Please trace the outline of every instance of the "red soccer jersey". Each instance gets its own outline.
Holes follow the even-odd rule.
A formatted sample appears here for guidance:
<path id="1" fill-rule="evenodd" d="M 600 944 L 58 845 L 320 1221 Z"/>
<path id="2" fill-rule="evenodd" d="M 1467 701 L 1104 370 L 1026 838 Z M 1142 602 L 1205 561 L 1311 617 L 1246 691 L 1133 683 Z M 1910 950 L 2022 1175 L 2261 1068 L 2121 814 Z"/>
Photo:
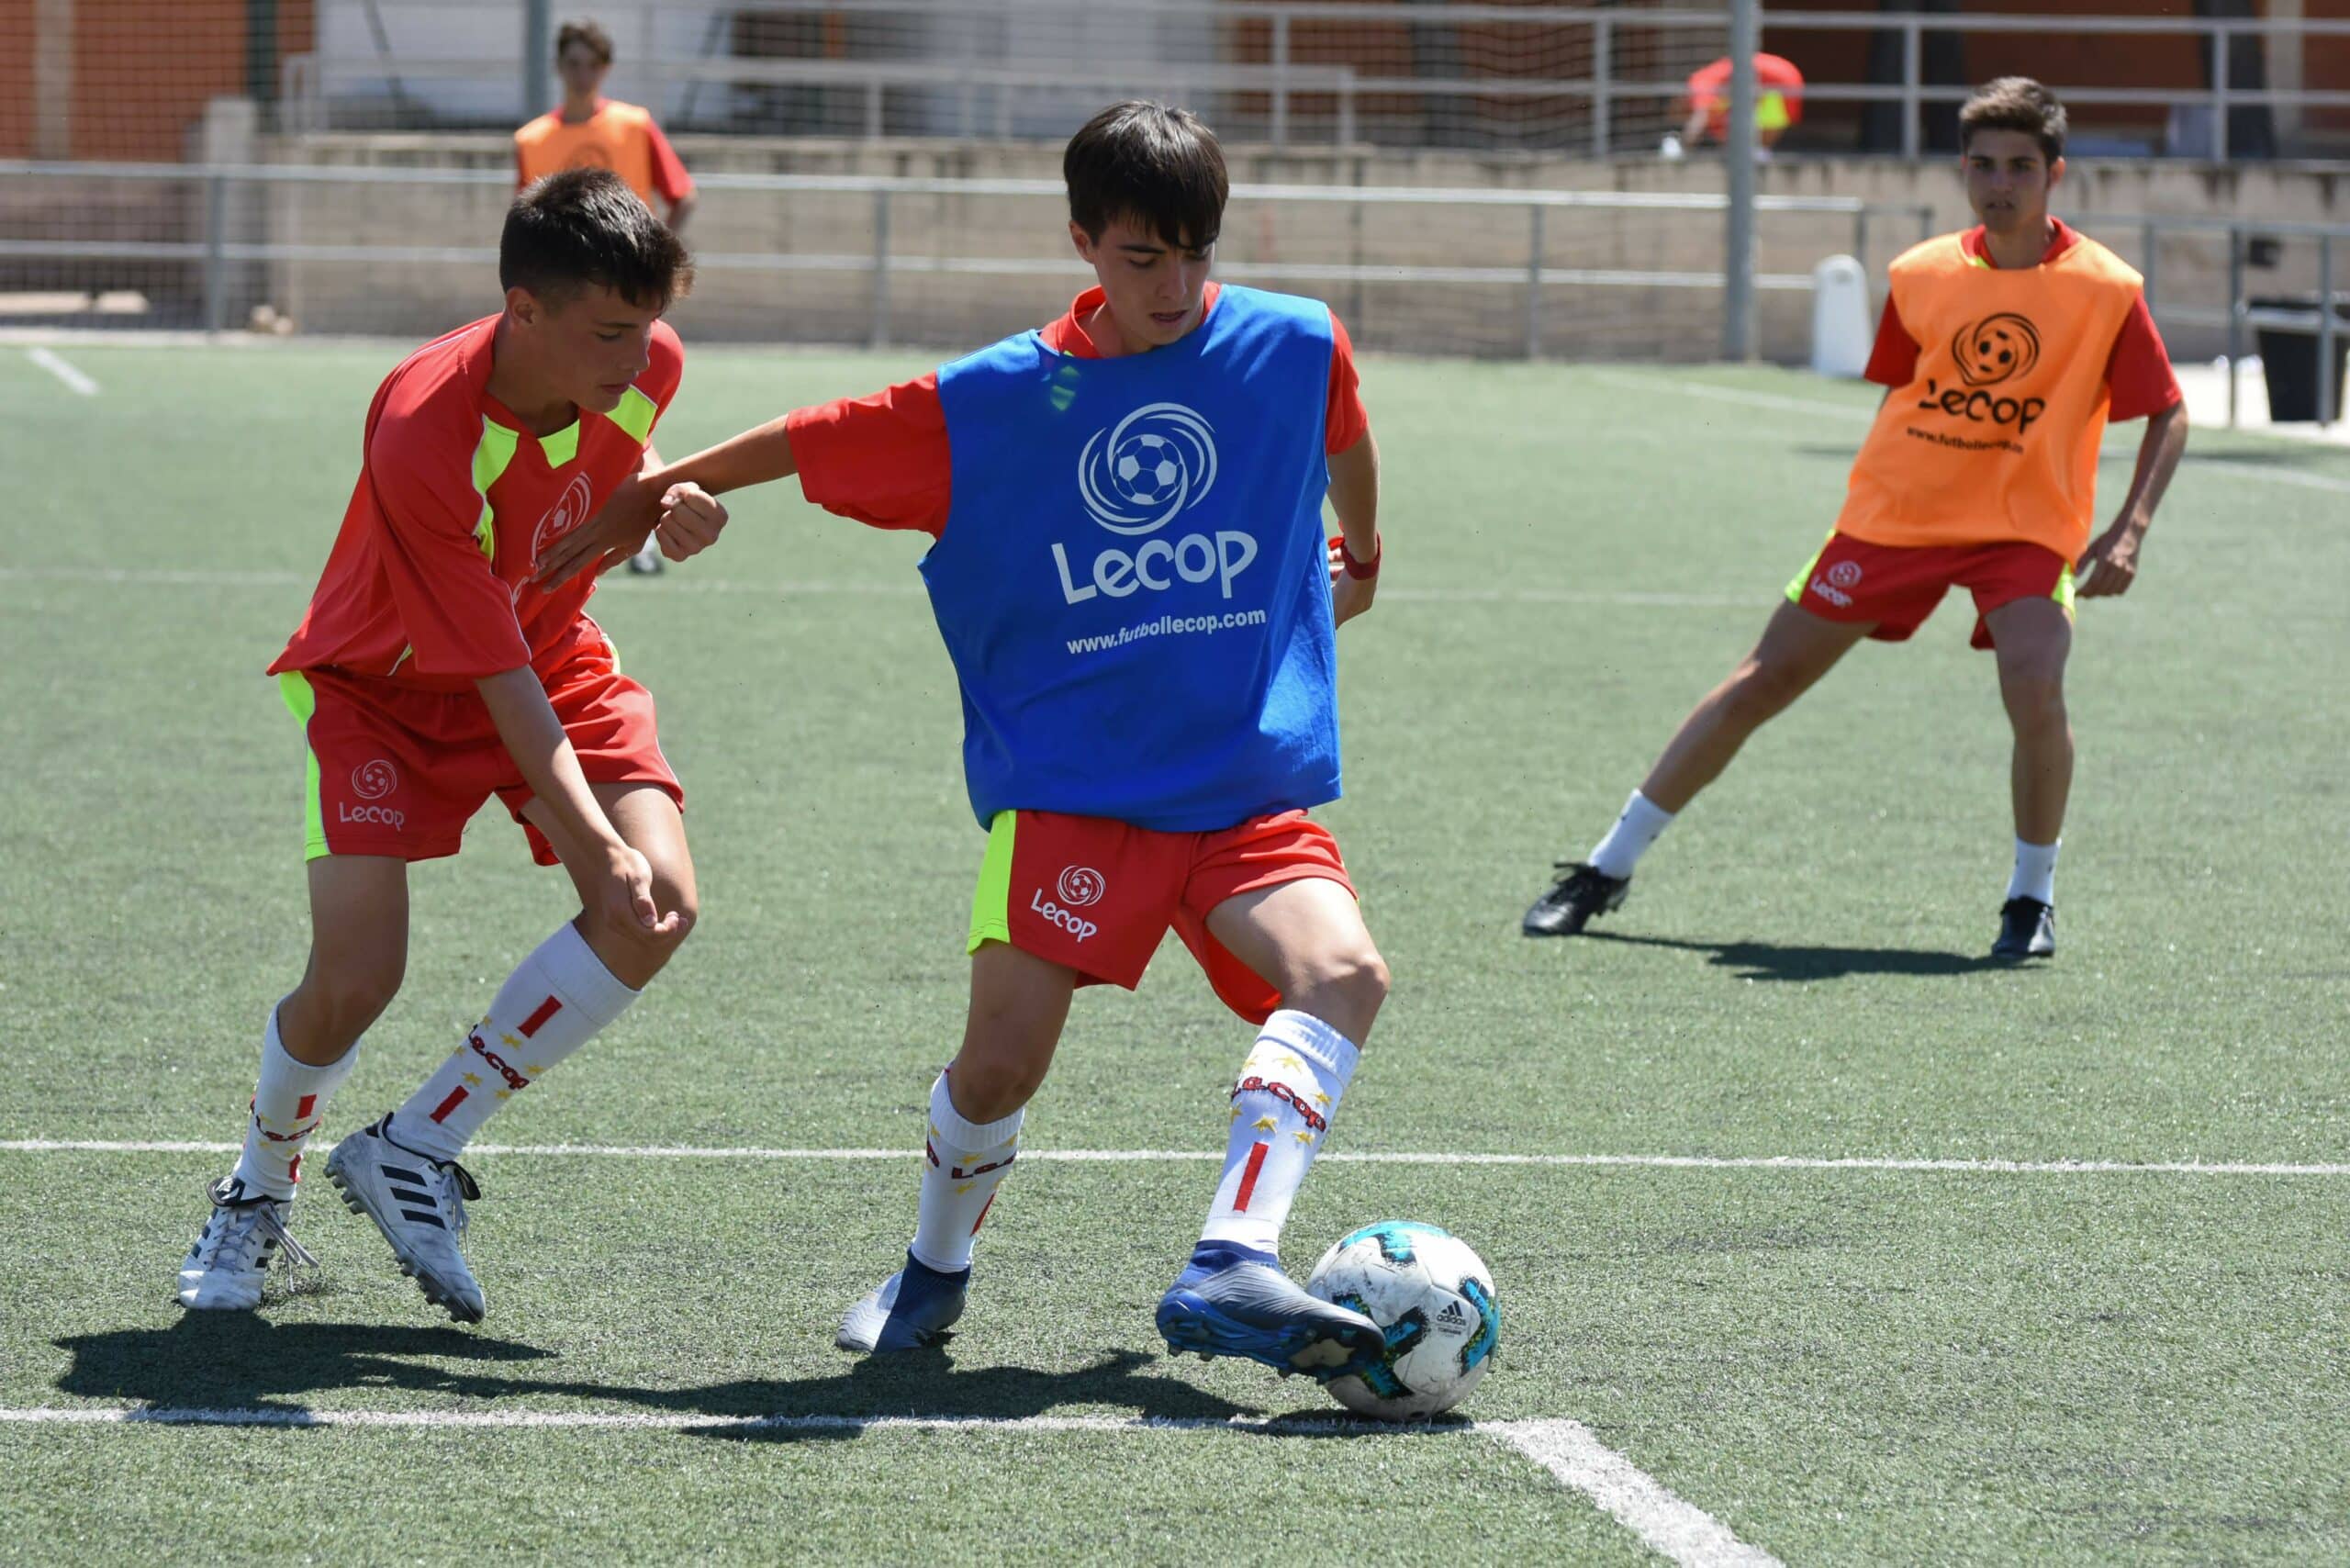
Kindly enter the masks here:
<path id="1" fill-rule="evenodd" d="M 940 536 L 950 514 L 951 457 L 935 372 L 866 397 L 842 399 L 793 411 L 786 428 L 804 496 L 834 513 L 879 528 L 912 530 Z M 1369 430 L 1349 339 L 1332 312 L 1333 349 L 1326 415 L 1326 450 L 1333 454 L 1348 450 Z M 1083 319 L 1103 303 L 1103 293 L 1097 286 L 1079 295 L 1068 313 L 1040 330 L 1045 346 L 1073 358 L 1100 358 L 1099 349 L 1084 330 Z M 1214 308 L 1220 286 L 1210 281 L 1203 291 L 1203 318 Z"/>
<path id="2" fill-rule="evenodd" d="M 588 575 L 546 592 L 529 580 L 543 550 L 594 514 L 620 483 L 638 471 L 655 425 L 680 384 L 683 350 L 671 328 L 655 323 L 647 368 L 610 414 L 586 413 L 554 435 L 534 436 L 487 391 L 499 317 L 489 317 L 442 337 L 412 353 L 381 385 L 367 415 L 363 469 L 306 617 L 269 673 L 329 666 L 426 691 L 468 691 L 477 678 L 534 663 L 564 647 L 595 587 Z"/>
<path id="3" fill-rule="evenodd" d="M 2141 295 L 2125 319 L 2110 348 L 2105 371 L 2110 403 L 2108 419 L 2120 422 L 2158 414 L 2184 397 L 2151 313 Z M 1906 386 L 1915 379 L 1919 346 L 1908 333 L 1888 293 L 1875 344 L 1864 374 L 1866 379 L 1890 388 Z M 2060 221 L 2051 218 L 2052 238 L 2040 262 L 2043 266 L 2068 252 L 2080 237 Z M 1960 236 L 1962 252 L 1983 268 L 1997 269 L 1986 247 L 1984 230 L 1980 226 Z"/>

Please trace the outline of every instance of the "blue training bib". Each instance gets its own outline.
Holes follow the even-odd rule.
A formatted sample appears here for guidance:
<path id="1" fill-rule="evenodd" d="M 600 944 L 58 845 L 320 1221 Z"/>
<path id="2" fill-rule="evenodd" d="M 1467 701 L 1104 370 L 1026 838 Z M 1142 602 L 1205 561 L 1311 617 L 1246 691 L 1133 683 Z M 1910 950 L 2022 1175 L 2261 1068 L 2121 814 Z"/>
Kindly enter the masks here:
<path id="1" fill-rule="evenodd" d="M 967 788 L 981 825 L 1006 808 L 1102 816 L 1159 831 L 1209 831 L 1340 794 L 1334 638 L 1321 509 L 1328 480 L 1324 435 L 1333 337 L 1327 307 L 1309 299 L 1225 286 L 1203 325 L 1176 343 L 1136 355 L 1091 361 L 1057 353 L 1031 330 L 942 368 L 937 384 L 951 450 L 951 505 L 946 527 L 920 566 L 962 689 Z"/>

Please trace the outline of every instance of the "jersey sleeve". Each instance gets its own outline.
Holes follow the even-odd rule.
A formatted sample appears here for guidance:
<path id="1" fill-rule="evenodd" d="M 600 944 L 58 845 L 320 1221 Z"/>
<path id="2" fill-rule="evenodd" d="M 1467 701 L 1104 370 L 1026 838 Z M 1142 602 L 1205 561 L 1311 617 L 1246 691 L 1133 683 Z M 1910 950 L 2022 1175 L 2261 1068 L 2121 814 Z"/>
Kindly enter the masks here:
<path id="1" fill-rule="evenodd" d="M 435 428 L 444 423 L 430 409 L 408 414 L 390 409 L 369 435 L 365 479 L 375 491 L 382 524 L 380 556 L 386 583 L 413 652 L 409 666 L 416 674 L 479 678 L 526 666 L 532 660 L 509 588 L 496 575 L 474 533 L 486 502 L 474 486 L 471 448 L 461 430 Z"/>
<path id="2" fill-rule="evenodd" d="M 1863 373 L 1865 380 L 1892 388 L 1907 385 L 1915 378 L 1919 347 L 1909 335 L 1898 313 L 1895 300 L 1888 292 L 1874 349 Z"/>
<path id="3" fill-rule="evenodd" d="M 841 399 L 796 410 L 787 418 L 786 431 L 804 495 L 811 504 L 876 528 L 918 531 L 938 537 L 946 524 L 951 498 L 951 458 L 945 415 L 934 373 L 862 398 Z"/>
<path id="4" fill-rule="evenodd" d="M 1349 449 L 1369 431 L 1368 414 L 1360 396 L 1360 381 L 1348 334 L 1333 310 L 1330 315 L 1333 341 L 1326 422 L 1326 453 L 1335 454 Z"/>
<path id="5" fill-rule="evenodd" d="M 2167 352 L 2142 294 L 2134 302 L 2116 337 L 2107 364 L 2106 376 L 2109 396 L 2109 419 L 2117 422 L 2144 418 L 2162 412 L 2181 400 L 2183 393 L 2176 378 Z"/>
<path id="6" fill-rule="evenodd" d="M 681 160 L 658 125 L 648 116 L 643 122 L 651 158 L 655 188 L 665 200 L 673 206 L 693 195 L 695 186 Z"/>

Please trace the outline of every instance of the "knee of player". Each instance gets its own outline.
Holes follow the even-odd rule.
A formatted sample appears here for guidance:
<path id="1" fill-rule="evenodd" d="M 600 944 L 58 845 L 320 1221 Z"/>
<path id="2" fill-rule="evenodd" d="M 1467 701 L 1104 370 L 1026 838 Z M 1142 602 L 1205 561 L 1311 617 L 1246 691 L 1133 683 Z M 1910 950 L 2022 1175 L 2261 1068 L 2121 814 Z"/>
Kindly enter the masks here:
<path id="1" fill-rule="evenodd" d="M 1729 699 L 1733 710 L 1757 722 L 1771 716 L 1788 705 L 1800 691 L 1802 686 L 1793 672 L 1778 665 L 1751 661 L 1740 666 L 1730 681 Z"/>
<path id="2" fill-rule="evenodd" d="M 950 1077 L 950 1100 L 957 1114 L 968 1122 L 982 1124 L 997 1121 L 1025 1105 L 1041 1088 L 1049 1061 L 1007 1058 L 959 1058 Z"/>
<path id="3" fill-rule="evenodd" d="M 2061 722 L 2066 713 L 2062 677 L 2054 672 L 2025 671 L 2009 673 L 2002 678 L 2002 693 L 2007 708 L 2018 722 Z"/>
<path id="4" fill-rule="evenodd" d="M 1311 967 L 1301 1002 L 1306 1002 L 1310 1011 L 1354 1015 L 1373 1014 L 1388 996 L 1391 977 L 1386 963 L 1376 948 L 1366 943 L 1360 947 L 1342 949 L 1318 958 Z"/>
<path id="5" fill-rule="evenodd" d="M 319 1022 L 330 1034 L 354 1036 L 364 1031 L 388 1008 L 402 983 L 404 966 L 399 956 L 392 956 L 315 968 L 306 986 L 313 1008 L 325 1015 Z"/>

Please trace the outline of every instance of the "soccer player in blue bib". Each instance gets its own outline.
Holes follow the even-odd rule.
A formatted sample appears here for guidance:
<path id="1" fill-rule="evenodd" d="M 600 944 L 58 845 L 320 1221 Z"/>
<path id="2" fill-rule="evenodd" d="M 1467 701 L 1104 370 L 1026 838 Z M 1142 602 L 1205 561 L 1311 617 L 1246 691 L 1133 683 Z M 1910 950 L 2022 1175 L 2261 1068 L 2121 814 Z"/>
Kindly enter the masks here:
<path id="1" fill-rule="evenodd" d="M 712 495 L 796 474 L 811 501 L 867 524 L 934 535 L 921 569 L 962 689 L 968 798 L 988 837 L 968 933 L 972 996 L 961 1050 L 933 1087 L 917 1226 L 903 1266 L 848 1311 L 836 1342 L 862 1354 L 934 1344 L 964 1311 L 975 1233 L 1016 1159 L 1025 1105 L 1045 1078 L 1078 986 L 1105 982 L 1133 989 L 1171 924 L 1225 1002 L 1259 1029 L 1231 1091 L 1227 1155 L 1200 1243 L 1160 1304 L 1156 1321 L 1170 1348 L 1329 1377 L 1382 1347 L 1369 1318 L 1312 1298 L 1281 1269 L 1277 1239 L 1294 1195 L 1331 1126 L 1389 983 L 1332 836 L 1304 813 L 1340 794 L 1334 627 L 1371 606 L 1380 561 L 1377 464 L 1346 334 L 1324 303 L 1209 281 L 1228 182 L 1214 135 L 1187 112 L 1133 101 L 1105 109 L 1076 134 L 1064 155 L 1073 246 L 1100 279 L 1059 319 L 875 395 L 800 409 L 649 476 L 547 569 L 554 577 L 636 547 L 665 489 L 688 481 Z M 1326 491 L 1342 533 L 1326 543 L 1321 512 Z"/>

